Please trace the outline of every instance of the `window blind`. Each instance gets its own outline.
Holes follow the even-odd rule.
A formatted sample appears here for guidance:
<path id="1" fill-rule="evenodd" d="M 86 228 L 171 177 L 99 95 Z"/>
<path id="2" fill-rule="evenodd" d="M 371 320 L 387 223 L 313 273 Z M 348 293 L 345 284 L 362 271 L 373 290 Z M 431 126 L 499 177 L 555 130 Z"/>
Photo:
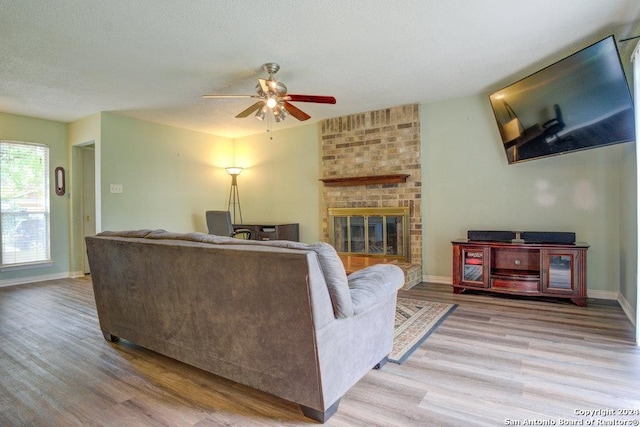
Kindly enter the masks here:
<path id="1" fill-rule="evenodd" d="M 0 144 L 0 217 L 2 256 L 1 262 L 2 266 L 43 262 L 50 261 L 49 190 L 49 149 L 46 145 L 2 140 Z"/>

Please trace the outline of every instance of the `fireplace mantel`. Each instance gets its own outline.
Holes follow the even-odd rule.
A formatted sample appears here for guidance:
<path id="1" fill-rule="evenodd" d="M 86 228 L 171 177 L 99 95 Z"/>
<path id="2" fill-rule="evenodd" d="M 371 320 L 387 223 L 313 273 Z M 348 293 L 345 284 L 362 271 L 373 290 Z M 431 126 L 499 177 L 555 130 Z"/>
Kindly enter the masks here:
<path id="1" fill-rule="evenodd" d="M 336 178 L 323 178 L 319 179 L 324 183 L 325 186 L 359 186 L 379 184 L 384 184 L 405 183 L 410 174 L 388 174 L 386 175 L 364 176 Z"/>

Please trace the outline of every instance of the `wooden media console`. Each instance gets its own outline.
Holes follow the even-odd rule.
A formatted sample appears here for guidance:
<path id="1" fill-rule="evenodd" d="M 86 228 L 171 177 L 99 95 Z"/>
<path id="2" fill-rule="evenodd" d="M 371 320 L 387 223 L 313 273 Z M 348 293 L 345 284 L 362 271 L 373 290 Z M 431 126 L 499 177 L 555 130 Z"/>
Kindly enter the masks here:
<path id="1" fill-rule="evenodd" d="M 579 306 L 586 306 L 587 292 L 586 280 L 587 250 L 589 246 L 585 243 L 565 244 L 544 244 L 472 241 L 465 239 L 452 241 L 453 251 L 453 291 L 457 294 L 469 289 L 518 295 L 541 296 L 567 298 Z"/>

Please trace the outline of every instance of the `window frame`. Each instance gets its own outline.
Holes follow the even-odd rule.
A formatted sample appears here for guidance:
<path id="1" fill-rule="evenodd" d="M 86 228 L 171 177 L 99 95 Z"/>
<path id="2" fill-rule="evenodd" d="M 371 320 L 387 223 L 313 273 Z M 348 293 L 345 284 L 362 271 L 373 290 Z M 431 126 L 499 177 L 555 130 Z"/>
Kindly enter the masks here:
<path id="1" fill-rule="evenodd" d="M 5 146 L 18 147 L 33 147 L 33 155 L 42 155 L 43 167 L 37 178 L 36 196 L 32 200 L 12 201 L 16 205 L 8 208 L 5 200 L 0 200 L 0 271 L 15 270 L 37 267 L 47 267 L 53 264 L 51 256 L 51 230 L 50 149 L 48 144 L 9 140 L 0 140 L 0 155 L 3 155 Z M 36 224 L 37 236 L 28 242 L 35 243 L 37 248 L 30 247 L 26 249 L 23 258 L 19 259 L 19 253 L 16 231 L 20 223 L 33 219 Z M 3 176 L 3 169 L 0 162 L 0 196 L 3 196 L 7 189 L 15 191 L 19 189 L 7 186 Z M 40 154 L 34 150 L 45 150 Z M 7 225 L 11 223 L 11 228 Z M 6 260 L 11 257 L 11 261 Z M 42 231 L 39 227 L 43 227 Z"/>

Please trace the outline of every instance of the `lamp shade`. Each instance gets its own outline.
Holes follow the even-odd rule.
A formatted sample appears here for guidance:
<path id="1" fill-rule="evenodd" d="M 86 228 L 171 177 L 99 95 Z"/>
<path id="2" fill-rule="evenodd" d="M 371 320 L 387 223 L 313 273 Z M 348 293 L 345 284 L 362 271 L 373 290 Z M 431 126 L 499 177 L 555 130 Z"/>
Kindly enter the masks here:
<path id="1" fill-rule="evenodd" d="M 243 168 L 239 167 L 227 167 L 226 170 L 230 175 L 235 176 L 233 175 L 238 175 L 242 172 Z"/>

